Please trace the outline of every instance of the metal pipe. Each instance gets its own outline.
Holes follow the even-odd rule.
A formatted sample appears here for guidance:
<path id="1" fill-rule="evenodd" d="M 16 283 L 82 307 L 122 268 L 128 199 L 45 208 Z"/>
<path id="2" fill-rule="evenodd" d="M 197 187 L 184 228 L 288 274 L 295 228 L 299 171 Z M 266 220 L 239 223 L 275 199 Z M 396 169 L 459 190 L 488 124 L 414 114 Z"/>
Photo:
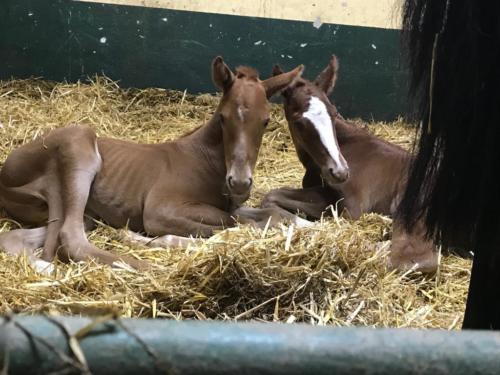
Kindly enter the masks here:
<path id="1" fill-rule="evenodd" d="M 9 374 L 43 374 L 69 369 L 77 373 L 85 372 L 85 362 L 91 374 L 246 374 L 447 374 L 500 374 L 500 333 L 475 331 L 452 331 L 397 329 L 344 328 L 321 327 L 298 324 L 209 322 L 129 319 L 107 321 L 92 325 L 92 318 L 63 317 L 51 318 L 39 316 L 29 317 L 0 318 L 0 348 L 4 347 L 4 362 Z"/>

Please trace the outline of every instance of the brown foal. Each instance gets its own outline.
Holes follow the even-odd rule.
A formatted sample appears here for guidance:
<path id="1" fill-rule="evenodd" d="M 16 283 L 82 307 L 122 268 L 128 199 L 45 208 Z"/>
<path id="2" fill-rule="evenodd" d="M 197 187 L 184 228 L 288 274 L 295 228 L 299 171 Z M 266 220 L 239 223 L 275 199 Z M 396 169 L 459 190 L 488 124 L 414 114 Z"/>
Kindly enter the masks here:
<path id="1" fill-rule="evenodd" d="M 140 144 L 109 138 L 98 138 L 92 129 L 82 126 L 70 126 L 53 130 L 46 135 L 13 151 L 7 159 L 0 173 L 0 203 L 12 218 L 35 228 L 14 230 L 0 234 L 0 247 L 10 254 L 26 253 L 35 265 L 54 259 L 56 252 L 63 259 L 79 261 L 91 258 L 109 264 L 121 260 L 137 268 L 148 265 L 130 257 L 118 256 L 97 248 L 85 236 L 86 222 L 83 216 L 101 219 L 116 228 L 128 226 L 130 230 L 158 237 L 151 244 L 170 245 L 183 245 L 192 240 L 188 236 L 210 236 L 215 230 L 234 225 L 236 220 L 245 222 L 245 216 L 250 210 L 236 208 L 249 197 L 252 185 L 252 176 L 265 128 L 269 120 L 269 98 L 300 77 L 303 67 L 260 81 L 257 71 L 247 67 L 240 67 L 233 73 L 219 56 L 212 62 L 212 74 L 214 83 L 223 93 L 216 111 L 208 122 L 193 132 L 177 140 L 161 144 Z M 33 258 L 33 250 L 43 246 L 42 261 Z M 278 217 L 277 210 L 271 209 L 259 213 L 267 217 Z M 135 240 L 151 241 L 151 239 L 132 234 Z M 255 223 L 255 216 L 249 215 L 248 221 Z"/>
<path id="2" fill-rule="evenodd" d="M 286 117 L 297 154 L 306 171 L 302 181 L 303 189 L 282 188 L 272 191 L 264 197 L 261 207 L 278 207 L 293 212 L 300 211 L 312 219 L 319 219 L 330 206 L 337 207 L 353 219 L 357 219 L 364 213 L 372 212 L 387 215 L 394 215 L 406 185 L 407 171 L 411 158 L 410 154 L 398 146 L 385 141 L 346 121 L 339 114 L 336 108 L 328 99 L 335 85 L 338 69 L 338 59 L 333 55 L 328 65 L 313 82 L 300 78 L 282 92 Z M 434 272 L 437 266 L 437 254 L 433 243 L 425 239 L 422 223 L 418 224 L 412 232 L 405 231 L 399 221 L 394 218 L 392 240 L 389 258 L 389 267 L 404 270 L 412 268 L 424 272 Z M 284 73 L 276 65 L 272 74 L 279 76 Z"/>

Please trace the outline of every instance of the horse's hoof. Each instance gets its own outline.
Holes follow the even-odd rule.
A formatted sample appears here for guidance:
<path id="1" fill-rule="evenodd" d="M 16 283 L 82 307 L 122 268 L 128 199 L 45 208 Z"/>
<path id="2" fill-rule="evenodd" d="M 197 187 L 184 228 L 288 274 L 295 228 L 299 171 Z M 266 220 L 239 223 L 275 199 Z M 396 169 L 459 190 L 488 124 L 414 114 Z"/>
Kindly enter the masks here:
<path id="1" fill-rule="evenodd" d="M 293 221 L 295 225 L 299 228 L 310 228 L 315 226 L 316 224 L 315 222 L 309 221 L 298 216 L 296 216 Z"/>
<path id="2" fill-rule="evenodd" d="M 427 261 L 420 262 L 416 261 L 397 262 L 393 262 L 389 256 L 386 262 L 386 267 L 388 271 L 393 271 L 395 270 L 399 272 L 419 272 L 425 274 L 431 275 L 436 273 L 438 266 L 437 262 Z"/>
<path id="3" fill-rule="evenodd" d="M 31 263 L 32 268 L 38 273 L 47 276 L 51 275 L 54 272 L 55 268 L 54 264 L 52 262 L 48 262 L 41 259 L 34 259 Z"/>

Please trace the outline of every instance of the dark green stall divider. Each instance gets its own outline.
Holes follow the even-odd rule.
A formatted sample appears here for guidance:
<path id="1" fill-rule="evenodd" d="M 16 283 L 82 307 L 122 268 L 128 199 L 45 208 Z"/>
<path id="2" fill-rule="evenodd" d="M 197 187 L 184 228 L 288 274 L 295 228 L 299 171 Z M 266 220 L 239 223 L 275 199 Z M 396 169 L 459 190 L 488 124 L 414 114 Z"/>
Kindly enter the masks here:
<path id="1" fill-rule="evenodd" d="M 10 374 L 26 374 L 47 373 L 72 368 L 67 363 L 76 361 L 71 359 L 70 343 L 75 353 L 82 352 L 80 358 L 87 362 L 92 374 L 285 374 L 417 374 L 428 375 L 451 374 L 457 375 L 498 374 L 500 370 L 500 333 L 492 332 L 422 330 L 318 327 L 298 324 L 206 322 L 193 321 L 141 320 L 126 319 L 118 321 L 112 320 L 98 324 L 83 334 L 78 342 L 69 338 L 93 321 L 87 318 L 74 318 L 18 317 L 0 321 L 0 346 L 7 344 L 8 370 Z"/>
<path id="2" fill-rule="evenodd" d="M 192 93 L 214 92 L 209 69 L 211 58 L 222 54 L 230 65 L 246 64 L 258 68 L 264 78 L 270 75 L 273 64 L 278 63 L 288 69 L 303 63 L 306 67 L 305 76 L 312 78 L 326 66 L 332 53 L 339 55 L 341 65 L 340 76 L 334 97 L 343 115 L 349 117 L 362 117 L 366 119 L 391 120 L 407 112 L 406 95 L 406 73 L 401 64 L 399 31 L 377 28 L 324 24 L 317 28 L 310 22 L 304 22 L 181 11 L 92 3 L 64 0 L 1 0 L 0 8 L 0 78 L 39 76 L 49 79 L 72 81 L 103 73 L 126 87 L 160 87 L 187 90 Z"/>

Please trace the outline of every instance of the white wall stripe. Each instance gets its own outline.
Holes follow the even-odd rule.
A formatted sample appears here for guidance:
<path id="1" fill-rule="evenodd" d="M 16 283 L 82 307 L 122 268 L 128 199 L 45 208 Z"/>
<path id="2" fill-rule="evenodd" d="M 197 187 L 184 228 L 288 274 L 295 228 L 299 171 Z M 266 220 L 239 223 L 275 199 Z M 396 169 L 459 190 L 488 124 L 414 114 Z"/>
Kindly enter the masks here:
<path id="1" fill-rule="evenodd" d="M 392 29 L 397 29 L 401 28 L 400 13 L 401 0 L 314 0 L 310 1 L 298 0 L 72 0 L 78 1 L 157 8 L 221 14 L 303 21 L 309 21 L 317 27 L 324 23 Z"/>

